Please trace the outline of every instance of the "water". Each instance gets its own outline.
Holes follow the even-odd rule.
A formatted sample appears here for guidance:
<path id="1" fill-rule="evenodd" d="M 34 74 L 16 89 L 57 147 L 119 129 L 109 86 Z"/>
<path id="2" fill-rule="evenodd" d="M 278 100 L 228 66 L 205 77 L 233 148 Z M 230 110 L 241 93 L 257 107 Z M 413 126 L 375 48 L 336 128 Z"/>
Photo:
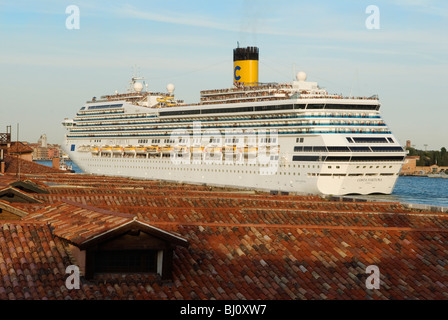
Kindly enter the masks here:
<path id="1" fill-rule="evenodd" d="M 401 176 L 398 179 L 393 192 L 391 195 L 381 195 L 359 196 L 362 198 L 384 201 L 391 201 L 408 203 L 412 203 L 448 207 L 448 179 L 430 178 L 427 177 Z M 66 161 L 67 164 L 72 166 L 72 169 L 77 173 L 81 173 L 83 172 L 76 164 L 71 161 Z M 52 166 L 52 161 L 34 161 L 47 166 Z"/>
<path id="2" fill-rule="evenodd" d="M 448 179 L 408 176 L 407 176 L 405 177 L 399 177 L 393 192 L 390 196 L 391 200 L 408 203 L 414 203 L 448 207 Z"/>
<path id="3" fill-rule="evenodd" d="M 394 190 L 391 195 L 377 195 L 349 196 L 353 198 L 359 198 L 380 201 L 391 201 L 405 203 L 421 204 L 435 206 L 448 207 L 448 179 L 408 176 L 400 176 L 397 180 Z"/>
<path id="4" fill-rule="evenodd" d="M 68 166 L 72 166 L 72 170 L 76 171 L 74 172 L 77 173 L 83 173 L 83 172 L 74 162 L 70 161 L 65 161 L 65 162 Z M 47 166 L 52 167 L 52 161 L 33 161 L 39 164 L 41 164 Z"/>

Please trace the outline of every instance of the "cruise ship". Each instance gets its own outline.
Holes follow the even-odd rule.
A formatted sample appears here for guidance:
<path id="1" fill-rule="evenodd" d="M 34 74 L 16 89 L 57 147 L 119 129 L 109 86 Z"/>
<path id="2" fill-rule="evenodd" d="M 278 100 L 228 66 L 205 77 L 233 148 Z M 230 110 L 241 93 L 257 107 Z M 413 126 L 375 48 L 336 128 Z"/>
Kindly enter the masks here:
<path id="1" fill-rule="evenodd" d="M 388 194 L 392 192 L 406 155 L 405 151 L 380 115 L 380 103 L 377 95 L 366 97 L 355 97 L 329 93 L 315 82 L 307 81 L 306 72 L 298 72 L 294 81 L 283 83 L 262 83 L 258 81 L 259 48 L 255 47 L 237 48 L 233 49 L 233 85 L 228 88 L 201 91 L 199 103 L 187 103 L 174 97 L 174 84 L 167 84 L 167 92 L 151 92 L 143 77 L 133 77 L 127 92 L 94 97 L 83 105 L 72 119 L 67 118 L 62 122 L 68 131 L 63 146 L 66 153 L 85 173 L 170 181 L 264 191 L 305 194 L 343 195 L 352 194 Z"/>

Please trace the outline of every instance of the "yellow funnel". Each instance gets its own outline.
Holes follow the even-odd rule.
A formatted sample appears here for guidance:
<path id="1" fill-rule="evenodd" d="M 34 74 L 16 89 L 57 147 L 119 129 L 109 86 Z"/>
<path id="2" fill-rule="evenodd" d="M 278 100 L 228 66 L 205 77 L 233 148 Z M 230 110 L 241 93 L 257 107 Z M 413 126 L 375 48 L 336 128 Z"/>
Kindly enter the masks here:
<path id="1" fill-rule="evenodd" d="M 234 84 L 241 83 L 245 85 L 258 85 L 258 67 L 259 51 L 257 47 L 248 47 L 246 48 L 238 48 L 234 49 L 234 73 L 233 71 Z"/>

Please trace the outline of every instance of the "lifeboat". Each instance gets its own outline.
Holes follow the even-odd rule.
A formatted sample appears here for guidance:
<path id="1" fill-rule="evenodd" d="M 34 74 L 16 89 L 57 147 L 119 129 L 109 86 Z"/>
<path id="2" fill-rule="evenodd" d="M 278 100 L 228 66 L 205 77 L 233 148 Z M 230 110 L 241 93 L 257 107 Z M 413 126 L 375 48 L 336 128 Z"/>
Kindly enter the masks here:
<path id="1" fill-rule="evenodd" d="M 228 152 L 228 153 L 231 152 L 232 152 L 232 153 L 236 151 L 236 147 L 232 146 L 224 146 L 222 151 L 225 153 Z"/>
<path id="2" fill-rule="evenodd" d="M 257 147 L 249 146 L 245 146 L 244 149 L 244 153 L 252 153 L 257 152 L 258 148 Z"/>
<path id="3" fill-rule="evenodd" d="M 158 153 L 160 152 L 160 148 L 157 146 L 149 146 L 147 149 L 148 152 L 151 153 Z"/>
<path id="4" fill-rule="evenodd" d="M 243 148 L 239 147 L 237 147 L 236 149 L 235 147 L 235 152 L 238 153 L 242 153 L 243 152 Z"/>
<path id="5" fill-rule="evenodd" d="M 160 102 L 167 102 L 167 100 L 171 100 L 175 97 L 166 96 L 165 97 L 157 98 L 157 101 Z"/>
<path id="6" fill-rule="evenodd" d="M 220 153 L 222 152 L 222 148 L 218 147 L 212 147 L 208 148 L 206 152 L 209 153 Z"/>
<path id="7" fill-rule="evenodd" d="M 174 147 L 168 146 L 165 146 L 161 147 L 162 154 L 163 153 L 169 153 L 173 151 L 174 149 Z"/>
<path id="8" fill-rule="evenodd" d="M 279 147 L 276 145 L 272 146 L 266 145 L 268 146 L 260 146 L 259 150 L 258 148 L 259 153 L 264 154 L 264 153 L 269 154 L 278 154 L 279 152 Z"/>
<path id="9" fill-rule="evenodd" d="M 97 146 L 95 146 L 90 149 L 90 150 L 92 154 L 98 154 L 100 150 L 101 149 Z"/>
<path id="10" fill-rule="evenodd" d="M 91 148 L 87 145 L 83 145 L 79 147 L 79 151 L 82 152 L 87 152 L 91 150 Z"/>
<path id="11" fill-rule="evenodd" d="M 108 146 L 105 146 L 101 148 L 101 152 L 104 153 L 108 153 L 112 152 L 112 147 Z"/>
<path id="12" fill-rule="evenodd" d="M 188 152 L 188 148 L 185 146 L 178 146 L 174 148 L 174 151 L 177 153 L 184 153 Z"/>
<path id="13" fill-rule="evenodd" d="M 119 146 L 116 146 L 112 148 L 112 152 L 115 153 L 121 153 L 123 152 L 123 148 Z"/>
<path id="14" fill-rule="evenodd" d="M 195 153 L 202 153 L 204 148 L 202 147 L 201 147 L 196 146 L 192 147 L 192 152 Z"/>
<path id="15" fill-rule="evenodd" d="M 141 154 L 142 153 L 146 153 L 147 149 L 148 148 L 141 146 L 139 146 L 135 148 L 136 152 Z"/>
<path id="16" fill-rule="evenodd" d="M 135 147 L 131 146 L 128 146 L 124 148 L 124 152 L 127 153 L 135 153 L 136 150 Z"/>

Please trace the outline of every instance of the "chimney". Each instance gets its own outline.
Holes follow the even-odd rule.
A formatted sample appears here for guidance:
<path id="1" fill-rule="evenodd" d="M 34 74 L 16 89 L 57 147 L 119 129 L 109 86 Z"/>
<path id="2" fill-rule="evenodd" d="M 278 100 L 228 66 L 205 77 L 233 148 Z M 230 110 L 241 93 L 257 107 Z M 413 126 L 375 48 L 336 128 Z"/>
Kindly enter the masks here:
<path id="1" fill-rule="evenodd" d="M 59 169 L 60 167 L 60 159 L 57 157 L 56 157 L 52 159 L 52 167 L 55 169 Z"/>
<path id="2" fill-rule="evenodd" d="M 5 169 L 4 154 L 4 150 L 2 149 L 0 149 L 0 173 L 3 174 L 5 173 Z"/>
<path id="3" fill-rule="evenodd" d="M 235 85 L 239 83 L 246 85 L 250 85 L 254 86 L 258 85 L 258 71 L 259 53 L 259 49 L 256 47 L 238 48 L 240 47 L 234 49 L 233 54 L 234 65 L 233 80 Z"/>

